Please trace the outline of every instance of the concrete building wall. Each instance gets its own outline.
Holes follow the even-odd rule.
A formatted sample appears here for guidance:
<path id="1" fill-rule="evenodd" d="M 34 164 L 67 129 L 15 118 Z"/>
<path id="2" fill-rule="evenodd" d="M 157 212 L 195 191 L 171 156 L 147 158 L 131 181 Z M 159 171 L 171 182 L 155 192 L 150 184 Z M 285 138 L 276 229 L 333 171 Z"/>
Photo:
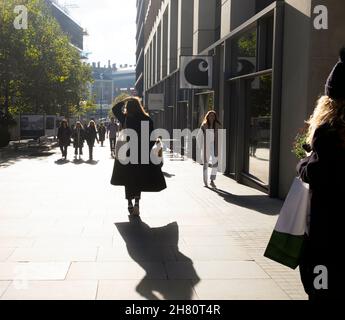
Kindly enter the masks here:
<path id="1" fill-rule="evenodd" d="M 283 65 L 281 139 L 280 164 L 279 191 L 280 198 L 285 196 L 295 175 L 295 168 L 298 161 L 291 151 L 293 142 L 299 129 L 304 127 L 304 121 L 308 119 L 313 111 L 317 100 L 324 92 L 325 81 L 338 58 L 339 49 L 345 44 L 345 6 L 343 2 L 330 0 L 286 0 L 285 11 L 285 24 Z M 320 4 L 328 7 L 328 30 L 318 30 L 314 28 L 314 20 L 316 16 L 313 9 Z"/>
<path id="2" fill-rule="evenodd" d="M 230 28 L 231 31 L 238 27 L 239 26 L 254 15 L 255 15 L 256 4 L 255 0 L 229 0 L 231 1 L 231 5 Z"/>
<path id="3" fill-rule="evenodd" d="M 216 1 L 202 0 L 194 0 L 194 16 L 193 49 L 193 54 L 197 55 L 198 54 L 212 44 L 215 40 L 215 35 L 216 23 L 215 19 L 217 6 L 216 5 Z"/>
<path id="4" fill-rule="evenodd" d="M 283 68 L 282 91 L 280 149 L 279 190 L 279 196 L 284 197 L 287 193 L 293 179 L 296 174 L 295 168 L 297 163 L 295 155 L 291 152 L 294 139 L 299 129 L 304 126 L 304 121 L 307 117 L 308 101 L 309 59 L 311 28 L 311 0 L 287 0 L 285 7 L 285 23 L 284 27 Z"/>
<path id="5" fill-rule="evenodd" d="M 182 55 L 193 55 L 193 32 L 194 14 L 193 16 L 194 10 L 194 0 L 178 0 L 178 42 L 177 46 L 178 62 L 179 67 L 179 57 Z"/>
<path id="6" fill-rule="evenodd" d="M 168 8 L 169 15 L 168 34 L 168 74 L 176 70 L 177 66 L 177 62 L 178 30 L 178 1 L 176 0 L 172 0 L 174 1 L 170 1 Z"/>
<path id="7" fill-rule="evenodd" d="M 312 6 L 313 10 L 316 6 L 323 5 L 328 9 L 328 30 L 317 30 L 312 27 L 311 34 L 310 59 L 310 69 L 308 105 L 308 114 L 311 113 L 316 100 L 320 95 L 324 93 L 324 87 L 325 81 L 334 65 L 337 61 L 339 57 L 338 53 L 341 47 L 345 45 L 345 1 L 323 0 L 312 0 Z M 313 13 L 313 22 L 316 16 L 317 15 Z"/>

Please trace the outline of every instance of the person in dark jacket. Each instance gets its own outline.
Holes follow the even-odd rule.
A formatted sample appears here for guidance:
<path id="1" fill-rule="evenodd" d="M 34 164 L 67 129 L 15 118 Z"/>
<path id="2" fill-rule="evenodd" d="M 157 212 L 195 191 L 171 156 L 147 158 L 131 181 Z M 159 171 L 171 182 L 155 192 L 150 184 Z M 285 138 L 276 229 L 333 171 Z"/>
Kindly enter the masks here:
<path id="1" fill-rule="evenodd" d="M 101 122 L 98 130 L 99 140 L 101 144 L 101 146 L 102 148 L 105 140 L 106 133 L 106 129 L 105 126 L 103 122 Z"/>
<path id="2" fill-rule="evenodd" d="M 67 157 L 67 149 L 71 142 L 71 136 L 72 132 L 68 124 L 67 120 L 63 120 L 61 123 L 60 127 L 59 127 L 57 136 L 61 152 L 62 152 L 62 156 L 66 161 Z"/>
<path id="3" fill-rule="evenodd" d="M 99 142 L 99 140 L 97 136 L 96 124 L 95 123 L 93 120 L 91 120 L 86 130 L 86 139 L 89 149 L 89 160 L 92 161 L 93 159 L 93 150 L 96 139 L 98 144 Z"/>
<path id="4" fill-rule="evenodd" d="M 166 187 L 165 179 L 159 165 L 155 165 L 150 159 L 147 164 L 142 157 L 143 153 L 150 157 L 151 151 L 156 141 L 150 141 L 151 134 L 153 131 L 153 121 L 145 111 L 139 99 L 135 97 L 129 97 L 115 105 L 112 110 L 115 116 L 121 124 L 122 128 L 133 129 L 138 136 L 138 150 L 129 150 L 126 155 L 131 157 L 131 152 L 137 152 L 138 161 L 134 163 L 130 162 L 126 165 L 115 156 L 114 167 L 111 182 L 112 185 L 121 186 L 125 186 L 126 199 L 128 200 L 128 209 L 131 215 L 140 215 L 139 203 L 141 196 L 141 192 L 158 192 L 164 190 Z M 148 144 L 141 145 L 142 140 L 141 131 L 142 125 L 148 125 L 149 129 L 148 136 L 142 138 L 148 140 Z M 133 200 L 136 200 L 133 207 Z"/>
<path id="5" fill-rule="evenodd" d="M 320 98 L 313 115 L 308 122 L 309 126 L 308 141 L 311 148 L 311 154 L 297 165 L 297 170 L 302 180 L 310 185 L 311 195 L 310 220 L 310 229 L 306 239 L 306 243 L 300 264 L 301 278 L 306 292 L 311 300 L 338 299 L 343 298 L 345 285 L 344 274 L 344 268 L 341 263 L 344 246 L 343 234 L 345 226 L 345 211 L 344 207 L 345 185 L 345 56 L 344 48 L 341 52 L 341 59 L 333 70 L 327 82 L 325 91 L 326 95 Z"/>
<path id="6" fill-rule="evenodd" d="M 75 128 L 72 135 L 74 148 L 75 148 L 75 159 L 78 155 L 78 150 L 79 152 L 79 159 L 82 154 L 83 156 L 83 150 L 85 138 L 85 132 L 82 124 L 78 121 L 76 124 Z"/>

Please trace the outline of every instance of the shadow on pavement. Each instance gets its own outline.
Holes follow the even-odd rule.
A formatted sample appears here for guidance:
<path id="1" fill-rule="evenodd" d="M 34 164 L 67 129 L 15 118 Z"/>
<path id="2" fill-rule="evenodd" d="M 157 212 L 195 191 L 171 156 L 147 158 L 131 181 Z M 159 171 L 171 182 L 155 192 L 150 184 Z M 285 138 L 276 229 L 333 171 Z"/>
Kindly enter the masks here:
<path id="1" fill-rule="evenodd" d="M 264 195 L 235 195 L 223 190 L 216 188 L 208 188 L 223 198 L 226 202 L 245 208 L 249 209 L 254 210 L 263 214 L 272 216 L 279 215 L 282 206 L 282 202 L 279 200 L 270 198 Z"/>
<path id="2" fill-rule="evenodd" d="M 92 165 L 96 165 L 100 162 L 99 161 L 93 160 L 89 160 L 84 163 L 86 164 Z"/>
<path id="3" fill-rule="evenodd" d="M 59 165 L 63 165 L 68 164 L 71 162 L 68 160 L 62 159 L 58 159 L 60 160 L 55 161 L 55 164 Z"/>
<path id="4" fill-rule="evenodd" d="M 72 163 L 76 165 L 80 165 L 85 163 L 86 162 L 82 159 L 74 159 Z"/>
<path id="5" fill-rule="evenodd" d="M 13 151 L 7 152 L 1 155 L 0 160 L 0 168 L 5 168 L 15 164 L 23 160 L 31 159 L 42 160 L 43 160 L 55 154 L 55 152 L 43 151 L 26 150 L 24 151 Z"/>
<path id="6" fill-rule="evenodd" d="M 163 227 L 156 228 L 152 228 L 141 220 L 140 217 L 135 217 L 129 216 L 129 222 L 115 224 L 126 244 L 129 255 L 136 262 L 145 270 L 146 275 L 135 288 L 140 295 L 149 300 L 160 300 L 154 292 L 159 292 L 166 300 L 190 300 L 193 296 L 193 286 L 197 284 L 200 280 L 193 265 L 193 261 L 181 253 L 178 248 L 179 236 L 179 228 L 176 222 L 170 224 Z M 188 279 L 188 285 L 182 285 L 178 287 L 178 293 L 170 285 L 177 284 L 172 281 L 167 284 L 167 281 L 156 280 L 155 273 L 157 269 L 153 263 L 162 263 L 163 267 L 166 262 L 176 262 L 176 259 L 184 263 L 177 268 L 179 279 Z"/>
<path id="7" fill-rule="evenodd" d="M 175 177 L 175 175 L 174 174 L 170 174 L 166 172 L 163 172 L 164 177 L 169 178 Z"/>

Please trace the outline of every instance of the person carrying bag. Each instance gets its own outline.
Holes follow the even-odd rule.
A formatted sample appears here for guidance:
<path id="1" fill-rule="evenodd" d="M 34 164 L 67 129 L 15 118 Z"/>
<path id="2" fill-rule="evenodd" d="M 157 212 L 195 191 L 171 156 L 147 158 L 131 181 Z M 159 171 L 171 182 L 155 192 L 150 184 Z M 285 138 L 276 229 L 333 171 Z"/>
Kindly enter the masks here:
<path id="1" fill-rule="evenodd" d="M 293 269 L 296 269 L 299 265 L 305 242 L 306 236 L 309 232 L 308 227 L 308 223 L 310 211 L 310 194 L 309 185 L 303 182 L 300 177 L 296 177 L 294 180 L 283 206 L 280 212 L 279 217 L 265 252 L 264 256 L 268 258 Z"/>

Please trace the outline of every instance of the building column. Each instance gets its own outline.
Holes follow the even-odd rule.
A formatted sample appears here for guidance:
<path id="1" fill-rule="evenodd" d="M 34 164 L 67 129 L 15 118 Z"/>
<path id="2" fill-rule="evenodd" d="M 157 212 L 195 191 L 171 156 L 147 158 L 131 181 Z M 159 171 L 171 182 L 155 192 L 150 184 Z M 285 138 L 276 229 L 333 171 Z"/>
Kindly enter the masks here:
<path id="1" fill-rule="evenodd" d="M 177 48 L 178 56 L 177 54 L 178 59 L 177 63 L 178 67 L 180 62 L 179 59 L 181 55 L 193 55 L 193 24 L 194 4 L 194 0 L 178 0 L 178 41 Z"/>
<path id="2" fill-rule="evenodd" d="M 215 23 L 216 15 L 216 1 L 202 0 L 194 0 L 194 19 L 193 50 L 193 54 L 197 55 L 202 51 L 208 47 L 214 42 L 215 38 L 215 29 L 216 21 Z"/>
<path id="3" fill-rule="evenodd" d="M 161 48 L 161 53 L 162 51 L 161 60 L 161 78 L 163 78 L 167 76 L 168 58 L 168 35 L 169 17 L 169 13 L 167 8 L 162 18 L 162 26 L 161 31 L 162 29 Z"/>
<path id="4" fill-rule="evenodd" d="M 160 23 L 157 29 L 156 39 L 157 57 L 157 81 L 159 82 L 161 79 L 161 66 L 162 42 L 162 30 L 161 23 Z"/>
<path id="5" fill-rule="evenodd" d="M 174 0 L 171 0 L 168 8 L 169 12 L 169 24 L 168 31 L 169 39 L 168 43 L 169 47 L 168 52 L 168 74 L 172 73 L 177 67 L 177 55 L 178 25 L 178 1 Z"/>

